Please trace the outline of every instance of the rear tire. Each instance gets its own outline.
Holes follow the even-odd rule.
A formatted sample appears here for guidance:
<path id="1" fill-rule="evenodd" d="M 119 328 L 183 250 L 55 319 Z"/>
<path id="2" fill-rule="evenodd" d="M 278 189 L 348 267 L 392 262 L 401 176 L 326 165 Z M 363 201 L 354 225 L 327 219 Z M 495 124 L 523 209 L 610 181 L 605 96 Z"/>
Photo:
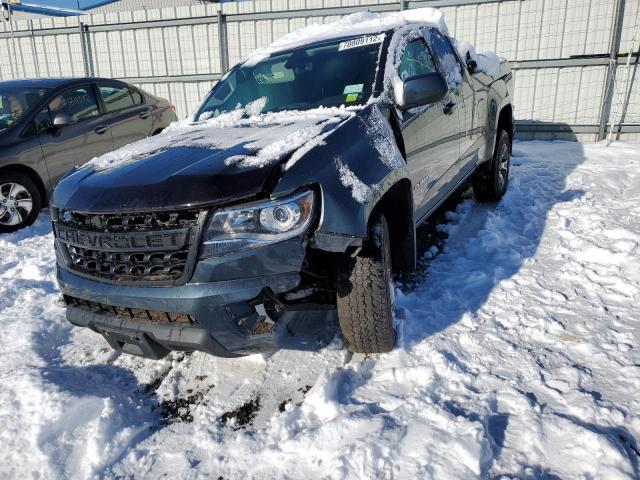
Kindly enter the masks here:
<path id="1" fill-rule="evenodd" d="M 17 172 L 6 173 L 0 174 L 0 233 L 7 233 L 15 231 L 33 224 L 41 209 L 42 203 L 42 198 L 40 192 L 35 183 L 28 175 Z"/>
<path id="2" fill-rule="evenodd" d="M 508 187 L 508 180 L 510 165 L 510 138 L 508 133 L 504 130 L 499 130 L 496 143 L 494 154 L 490 162 L 479 167 L 474 176 L 473 181 L 473 186 L 475 197 L 482 202 L 495 202 L 501 199 Z"/>
<path id="3" fill-rule="evenodd" d="M 337 288 L 337 313 L 343 337 L 348 351 L 360 353 L 381 353 L 391 351 L 395 343 L 395 331 L 393 322 L 394 302 L 390 240 L 387 223 L 383 215 L 379 214 L 371 222 L 369 239 L 359 254 L 354 258 L 345 255 L 338 269 Z"/>

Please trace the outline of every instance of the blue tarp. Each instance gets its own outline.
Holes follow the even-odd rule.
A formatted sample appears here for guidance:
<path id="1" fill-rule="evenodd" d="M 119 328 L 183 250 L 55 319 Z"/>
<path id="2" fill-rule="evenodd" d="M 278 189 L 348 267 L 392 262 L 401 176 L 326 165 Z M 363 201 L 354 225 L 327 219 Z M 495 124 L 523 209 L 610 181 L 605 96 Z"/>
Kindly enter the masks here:
<path id="1" fill-rule="evenodd" d="M 80 15 L 91 9 L 114 2 L 119 0 L 23 0 L 21 4 L 11 4 L 11 10 L 16 11 L 22 11 L 39 14 L 57 16 L 69 16 Z M 4 4 L 6 0 L 1 1 Z"/>

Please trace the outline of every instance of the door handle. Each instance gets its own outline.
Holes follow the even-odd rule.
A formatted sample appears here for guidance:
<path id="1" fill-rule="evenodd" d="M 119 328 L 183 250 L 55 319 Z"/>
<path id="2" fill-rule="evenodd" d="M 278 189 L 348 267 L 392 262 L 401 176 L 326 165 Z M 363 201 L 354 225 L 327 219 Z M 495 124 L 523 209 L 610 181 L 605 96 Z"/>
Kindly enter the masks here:
<path id="1" fill-rule="evenodd" d="M 101 135 L 107 132 L 108 131 L 110 127 L 108 126 L 99 126 L 95 128 L 94 132 L 97 134 Z"/>
<path id="2" fill-rule="evenodd" d="M 145 119 L 149 118 L 150 114 L 149 112 L 144 112 L 139 115 L 140 120 L 141 119 Z"/>
<path id="3" fill-rule="evenodd" d="M 457 103 L 452 101 L 449 101 L 443 108 L 443 113 L 447 115 L 449 115 L 452 113 L 453 113 L 457 106 Z"/>

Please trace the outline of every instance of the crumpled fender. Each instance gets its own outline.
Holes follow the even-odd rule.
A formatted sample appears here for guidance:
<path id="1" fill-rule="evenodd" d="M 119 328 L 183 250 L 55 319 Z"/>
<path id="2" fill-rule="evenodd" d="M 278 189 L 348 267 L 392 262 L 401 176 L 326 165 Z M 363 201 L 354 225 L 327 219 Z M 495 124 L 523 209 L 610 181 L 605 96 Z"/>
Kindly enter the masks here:
<path id="1" fill-rule="evenodd" d="M 363 239 L 367 237 L 369 216 L 384 194 L 397 182 L 408 177 L 406 163 L 398 148 L 390 125 L 382 106 L 377 102 L 364 108 L 332 130 L 314 139 L 307 152 L 295 161 L 291 160 L 283 165 L 282 175 L 273 192 L 273 196 L 286 195 L 306 185 L 318 185 L 320 197 L 320 215 L 311 245 L 324 250 L 340 252 L 353 245 L 361 245 Z"/>

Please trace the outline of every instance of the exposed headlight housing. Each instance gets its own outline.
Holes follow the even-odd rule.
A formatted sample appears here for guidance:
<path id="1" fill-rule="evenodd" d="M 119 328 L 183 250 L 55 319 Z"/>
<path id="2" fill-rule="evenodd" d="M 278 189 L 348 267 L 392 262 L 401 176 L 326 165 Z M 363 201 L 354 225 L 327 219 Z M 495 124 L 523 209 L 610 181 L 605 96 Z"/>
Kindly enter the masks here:
<path id="1" fill-rule="evenodd" d="M 283 241 L 303 234 L 308 228 L 312 220 L 315 203 L 315 195 L 311 189 L 288 197 L 274 200 L 254 202 L 215 211 L 208 224 L 204 234 L 201 252 L 201 257 L 218 256 L 249 248 L 253 248 Z"/>

